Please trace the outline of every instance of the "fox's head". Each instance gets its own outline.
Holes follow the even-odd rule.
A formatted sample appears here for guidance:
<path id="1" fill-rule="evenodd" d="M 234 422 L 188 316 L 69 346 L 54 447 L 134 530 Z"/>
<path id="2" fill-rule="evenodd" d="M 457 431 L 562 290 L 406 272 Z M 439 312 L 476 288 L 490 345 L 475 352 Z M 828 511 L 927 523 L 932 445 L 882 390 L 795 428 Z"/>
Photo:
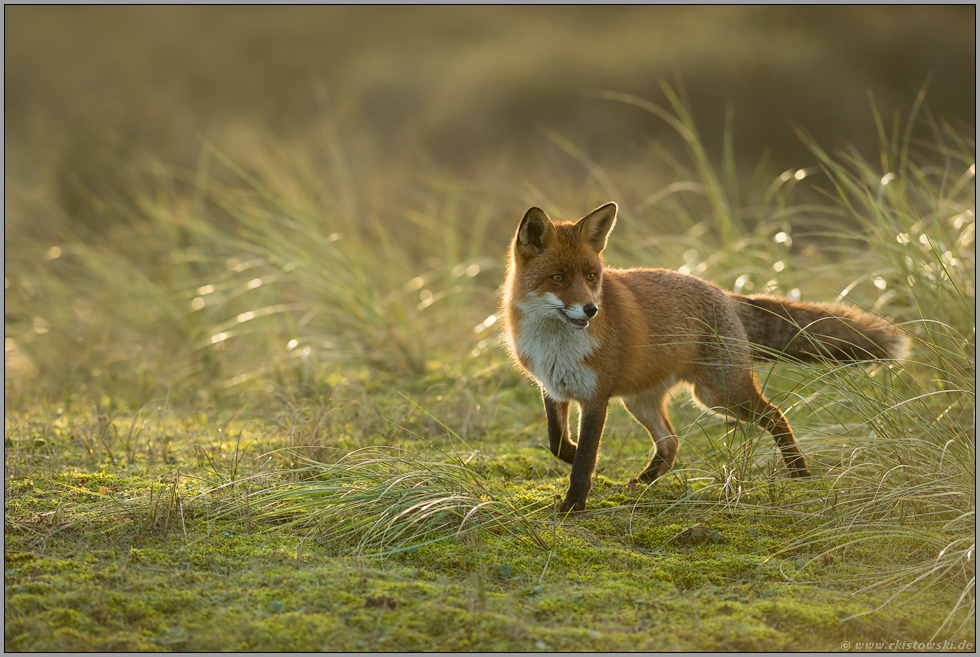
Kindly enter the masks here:
<path id="1" fill-rule="evenodd" d="M 599 311 L 603 265 L 600 255 L 605 247 L 608 235 L 615 224 L 618 209 L 616 203 L 607 203 L 575 222 L 553 222 L 544 211 L 536 207 L 530 208 L 522 219 L 512 244 L 511 269 L 512 285 L 520 286 L 522 294 L 513 300 L 523 306 L 530 304 L 535 306 L 533 312 L 548 312 L 575 329 L 584 329 Z"/>

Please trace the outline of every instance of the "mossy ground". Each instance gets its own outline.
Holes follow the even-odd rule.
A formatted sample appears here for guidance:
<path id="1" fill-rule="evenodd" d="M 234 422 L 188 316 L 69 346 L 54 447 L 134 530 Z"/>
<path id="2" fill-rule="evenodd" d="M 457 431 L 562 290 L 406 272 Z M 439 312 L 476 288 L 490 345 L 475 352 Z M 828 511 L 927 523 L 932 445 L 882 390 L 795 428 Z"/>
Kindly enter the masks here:
<path id="1" fill-rule="evenodd" d="M 839 650 L 843 641 L 974 641 L 972 624 L 951 636 L 933 636 L 957 598 L 956 587 L 923 586 L 890 605 L 891 587 L 861 591 L 909 557 L 909 544 L 889 539 L 831 552 L 819 544 L 794 543 L 827 518 L 826 481 L 792 482 L 757 456 L 752 485 L 737 499 L 698 480 L 699 454 L 714 454 L 694 433 L 683 450 L 689 470 L 642 491 L 626 491 L 622 485 L 646 457 L 647 441 L 620 408 L 613 412 L 588 512 L 562 520 L 553 512 L 553 500 L 567 486 L 567 468 L 543 449 L 544 422 L 529 384 L 504 374 L 514 387 L 494 385 L 500 407 L 475 419 L 487 427 L 466 438 L 424 430 L 431 419 L 380 385 L 366 395 L 378 416 L 401 417 L 402 425 L 372 439 L 359 432 L 352 416 L 335 418 L 341 430 L 321 454 L 375 443 L 416 448 L 423 439 L 449 453 L 455 448 L 492 496 L 520 508 L 543 544 L 495 525 L 380 555 L 331 538 L 331 533 L 260 518 L 241 505 L 241 489 L 257 490 L 292 477 L 286 447 L 310 450 L 297 436 L 311 435 L 322 400 L 299 400 L 305 410 L 286 419 L 246 412 L 230 417 L 168 411 L 32 409 L 9 409 L 5 419 L 5 650 L 352 651 L 466 651 Z M 451 413 L 462 397 L 448 393 L 433 405 Z M 713 420 L 702 433 L 726 433 L 724 420 Z M 692 410 L 684 404 L 673 412 L 678 419 Z M 373 422 L 361 409 L 361 424 Z"/>

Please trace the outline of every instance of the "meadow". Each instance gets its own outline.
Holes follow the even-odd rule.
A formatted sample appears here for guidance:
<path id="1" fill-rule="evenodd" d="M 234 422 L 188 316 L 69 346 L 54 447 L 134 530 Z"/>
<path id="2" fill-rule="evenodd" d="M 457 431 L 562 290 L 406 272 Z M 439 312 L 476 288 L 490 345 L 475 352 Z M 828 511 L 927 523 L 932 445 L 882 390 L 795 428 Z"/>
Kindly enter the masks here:
<path id="1" fill-rule="evenodd" d="M 762 156 L 741 149 L 740 114 L 720 108 L 720 129 L 703 131 L 697 85 L 680 75 L 637 96 L 613 84 L 566 99 L 557 122 L 513 137 L 514 115 L 475 106 L 476 83 L 439 94 L 422 73 L 378 98 L 367 82 L 381 68 L 366 48 L 330 90 L 312 79 L 310 118 L 217 120 L 198 126 L 208 85 L 193 87 L 194 101 L 159 91 L 172 83 L 160 62 L 140 53 L 118 74 L 155 79 L 122 110 L 94 68 L 11 102 L 17 129 L 5 151 L 4 650 L 652 651 L 911 649 L 975 650 L 975 128 L 932 109 L 926 85 L 894 111 L 879 98 L 862 96 L 859 141 L 829 144 L 801 119 L 788 145 Z M 711 413 L 681 394 L 670 405 L 682 448 L 674 471 L 647 489 L 624 488 L 650 457 L 650 439 L 620 406 L 611 407 L 588 511 L 563 518 L 554 511 L 570 469 L 550 454 L 538 389 L 512 367 L 499 343 L 497 305 L 508 243 L 526 207 L 537 204 L 555 218 L 574 219 L 607 200 L 620 203 L 620 218 L 604 256 L 611 266 L 669 266 L 737 291 L 850 303 L 895 320 L 912 341 L 907 359 L 863 365 L 760 363 L 758 381 L 787 415 L 816 476 L 790 480 L 770 435 Z M 422 35 L 412 47 L 454 79 L 506 80 L 505 48 L 480 40 L 487 53 L 438 64 Z M 599 105 L 632 116 L 626 128 L 651 124 L 651 138 L 622 142 L 615 131 L 589 136 L 589 112 Z M 224 71 L 223 50 L 203 39 L 187 46 L 187 57 Z M 531 21 L 510 39 L 541 40 L 537 72 L 557 33 L 535 33 Z M 51 61 L 68 52 L 65 21 L 49 23 Z M 626 29 L 630 15 L 603 26 L 584 13 L 562 30 Z M 124 52 L 150 28 L 105 40 L 106 52 Z M 377 53 L 398 33 L 398 17 L 379 24 Z M 267 85 L 278 73 L 275 56 L 250 73 Z M 13 37 L 13 61 L 27 61 L 29 31 Z M 216 28 L 267 54 L 235 23 Z M 76 110 L 58 103 L 88 84 L 103 94 L 80 95 Z M 462 104 L 483 129 L 447 116 Z M 429 34 L 455 36 L 435 14 Z M 526 80 L 505 89 L 507 95 L 528 94 Z M 322 46 L 341 53 L 354 38 Z"/>

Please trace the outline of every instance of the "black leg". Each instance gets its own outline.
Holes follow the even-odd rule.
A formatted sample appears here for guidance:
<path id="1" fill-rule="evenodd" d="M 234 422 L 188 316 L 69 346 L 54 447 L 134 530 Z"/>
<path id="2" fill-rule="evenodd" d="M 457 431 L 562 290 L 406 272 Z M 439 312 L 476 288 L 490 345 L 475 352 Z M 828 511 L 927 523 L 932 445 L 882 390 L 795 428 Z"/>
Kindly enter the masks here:
<path id="1" fill-rule="evenodd" d="M 547 419 L 550 451 L 562 461 L 571 464 L 575 461 L 576 445 L 571 442 L 568 418 L 569 414 L 569 402 L 559 402 L 550 398 L 547 393 L 543 393 L 543 398 Z"/>
<path id="2" fill-rule="evenodd" d="M 571 510 L 578 511 L 584 510 L 587 497 L 592 487 L 592 478 L 596 465 L 599 445 L 607 414 L 608 400 L 604 400 L 600 403 L 583 405 L 579 433 L 579 440 L 572 467 L 569 487 L 564 501 L 558 505 L 558 512 L 563 513 Z"/>

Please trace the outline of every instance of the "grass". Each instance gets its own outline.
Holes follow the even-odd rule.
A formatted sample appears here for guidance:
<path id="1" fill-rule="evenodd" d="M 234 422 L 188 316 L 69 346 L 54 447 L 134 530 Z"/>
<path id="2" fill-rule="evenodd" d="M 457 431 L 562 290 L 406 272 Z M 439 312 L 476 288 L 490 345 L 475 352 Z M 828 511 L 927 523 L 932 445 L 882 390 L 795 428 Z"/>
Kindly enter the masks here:
<path id="1" fill-rule="evenodd" d="M 923 113 L 921 96 L 904 124 L 888 125 L 873 111 L 882 148 L 874 163 L 853 152 L 827 152 L 801 131 L 814 163 L 767 177 L 764 165 L 747 178 L 737 170 L 730 140 L 721 168 L 711 164 L 681 91 L 664 86 L 670 108 L 616 93 L 607 98 L 668 121 L 688 148 L 687 159 L 653 143 L 649 156 L 670 162 L 674 179 L 658 189 L 616 189 L 620 178 L 556 132 L 551 141 L 582 163 L 587 182 L 565 198 L 531 186 L 507 194 L 571 219 L 618 192 L 639 201 L 625 205 L 607 255 L 610 264 L 671 266 L 739 291 L 847 301 L 897 320 L 913 341 L 908 358 L 871 366 L 760 365 L 759 382 L 788 415 L 818 476 L 808 481 L 789 480 L 770 438 L 753 427 L 727 423 L 679 397 L 670 412 L 683 444 L 675 471 L 651 488 L 629 492 L 622 486 L 649 458 L 648 439 L 621 407 L 612 408 L 588 512 L 567 519 L 557 516 L 553 503 L 567 485 L 568 468 L 547 453 L 538 392 L 511 368 L 497 342 L 495 318 L 505 244 L 517 220 L 510 197 L 429 169 L 401 196 L 351 176 L 343 142 L 328 128 L 316 135 L 326 163 L 269 139 L 241 160 L 203 139 L 196 169 L 155 166 L 133 173 L 123 198 L 102 199 L 104 230 L 90 232 L 43 198 L 8 184 L 7 213 L 24 230 L 8 233 L 5 251 L 5 650 L 838 650 L 843 640 L 975 643 L 975 147 L 972 134 Z M 917 121 L 932 131 L 932 141 L 919 142 L 908 127 Z"/>

